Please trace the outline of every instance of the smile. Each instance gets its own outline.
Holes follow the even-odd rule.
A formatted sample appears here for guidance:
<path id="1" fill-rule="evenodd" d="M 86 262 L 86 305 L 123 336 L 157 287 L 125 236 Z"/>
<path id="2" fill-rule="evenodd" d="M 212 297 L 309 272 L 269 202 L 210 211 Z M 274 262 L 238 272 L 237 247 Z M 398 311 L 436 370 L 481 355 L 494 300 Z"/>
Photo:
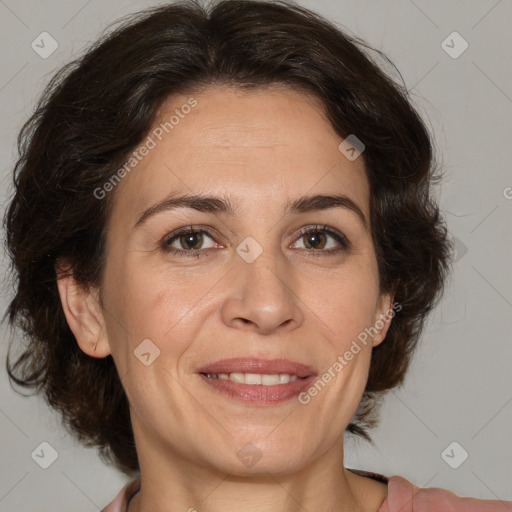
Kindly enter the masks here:
<path id="1" fill-rule="evenodd" d="M 289 382 L 293 382 L 299 379 L 298 375 L 282 374 L 268 374 L 246 373 L 238 373 L 235 372 L 231 373 L 210 373 L 202 374 L 211 379 L 229 380 L 233 382 L 244 384 L 270 386 L 281 384 L 288 384 Z"/>

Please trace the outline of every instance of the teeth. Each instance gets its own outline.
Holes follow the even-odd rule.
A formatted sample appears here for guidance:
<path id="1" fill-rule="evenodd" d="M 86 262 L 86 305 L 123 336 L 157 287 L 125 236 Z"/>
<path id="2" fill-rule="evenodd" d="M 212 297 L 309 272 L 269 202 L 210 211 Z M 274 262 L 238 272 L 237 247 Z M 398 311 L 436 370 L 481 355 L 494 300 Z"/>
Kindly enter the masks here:
<path id="1" fill-rule="evenodd" d="M 233 373 L 229 374 L 229 379 L 235 382 L 240 383 L 245 383 L 245 375 L 242 373 Z"/>
<path id="2" fill-rule="evenodd" d="M 230 380 L 238 383 L 254 385 L 266 385 L 268 386 L 280 384 L 286 384 L 297 380 L 299 378 L 295 375 L 283 374 L 264 374 L 242 373 L 238 373 L 234 372 L 229 374 L 225 373 L 206 373 L 207 378 L 216 378 L 222 380 Z"/>

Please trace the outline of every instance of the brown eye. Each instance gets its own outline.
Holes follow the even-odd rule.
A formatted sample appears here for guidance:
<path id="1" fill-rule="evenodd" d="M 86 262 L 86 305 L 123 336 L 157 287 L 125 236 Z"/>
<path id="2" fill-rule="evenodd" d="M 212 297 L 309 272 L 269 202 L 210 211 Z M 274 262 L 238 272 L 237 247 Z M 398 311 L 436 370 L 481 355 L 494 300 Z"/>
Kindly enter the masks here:
<path id="1" fill-rule="evenodd" d="M 325 233 L 318 231 L 311 231 L 304 236 L 306 248 L 311 249 L 324 249 L 328 238 Z"/>
<path id="2" fill-rule="evenodd" d="M 191 227 L 187 227 L 172 233 L 164 239 L 161 245 L 163 250 L 178 256 L 188 256 L 197 257 L 207 254 L 207 249 L 215 247 L 212 235 L 207 231 L 203 229 L 195 229 Z M 208 238 L 213 241 L 208 246 L 204 246 Z"/>
<path id="3" fill-rule="evenodd" d="M 180 242 L 181 248 L 188 249 L 200 249 L 203 242 L 203 236 L 202 232 L 193 232 L 195 233 L 190 233 L 183 235 L 181 235 L 176 239 Z"/>
<path id="4" fill-rule="evenodd" d="M 326 226 L 314 226 L 303 229 L 299 234 L 298 239 L 303 239 L 304 249 L 311 253 L 316 253 L 327 255 L 331 255 L 345 250 L 349 248 L 349 241 L 344 235 Z M 296 246 L 293 248 L 301 248 Z"/>

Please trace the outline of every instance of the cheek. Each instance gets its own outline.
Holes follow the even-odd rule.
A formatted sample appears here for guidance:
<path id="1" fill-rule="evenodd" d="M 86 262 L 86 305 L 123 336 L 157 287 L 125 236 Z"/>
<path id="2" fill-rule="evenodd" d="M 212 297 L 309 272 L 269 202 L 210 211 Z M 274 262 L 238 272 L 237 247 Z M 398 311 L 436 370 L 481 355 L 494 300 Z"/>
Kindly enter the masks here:
<path id="1" fill-rule="evenodd" d="M 169 332 L 178 321 L 187 315 L 201 296 L 201 290 L 197 282 L 188 280 L 185 287 L 183 277 L 179 272 L 166 272 L 161 268 L 153 268 L 150 262 L 139 261 L 135 257 L 131 261 L 120 261 L 118 266 L 111 265 L 112 270 L 104 287 L 109 291 L 108 302 L 115 316 L 129 332 L 132 338 L 141 339 L 153 337 L 160 340 Z"/>
<path id="2" fill-rule="evenodd" d="M 316 293 L 316 307 L 319 315 L 327 324 L 336 336 L 337 344 L 342 346 L 356 337 L 361 331 L 373 325 L 377 305 L 379 299 L 378 278 L 375 270 L 370 267 L 355 266 L 348 266 L 338 273 L 325 280 L 322 295 Z"/>
<path id="3" fill-rule="evenodd" d="M 107 323 L 109 340 L 113 355 L 120 373 L 132 372 L 132 382 L 144 382 L 144 388 L 154 385 L 161 379 L 168 379 L 169 375 L 152 375 L 148 381 L 147 373 L 140 374 L 143 364 L 136 356 L 150 352 L 149 360 L 155 360 L 155 365 L 163 367 L 176 375 L 183 353 L 187 351 L 199 336 L 203 323 L 202 318 L 211 314 L 208 304 L 209 297 L 204 294 L 216 283 L 213 275 L 200 277 L 195 275 L 186 276 L 182 272 L 170 271 L 160 268 L 153 268 L 150 262 L 142 262 L 135 259 L 131 262 L 123 262 L 115 268 L 111 266 L 112 271 L 104 287 L 110 291 L 106 304 L 108 310 Z M 134 387 L 133 393 L 139 393 Z"/>

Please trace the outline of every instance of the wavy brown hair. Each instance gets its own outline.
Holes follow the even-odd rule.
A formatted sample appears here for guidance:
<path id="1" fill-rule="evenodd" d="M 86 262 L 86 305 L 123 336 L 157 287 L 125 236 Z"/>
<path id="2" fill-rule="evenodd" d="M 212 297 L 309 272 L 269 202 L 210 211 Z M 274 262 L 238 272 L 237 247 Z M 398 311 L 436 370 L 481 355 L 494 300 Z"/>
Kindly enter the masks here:
<path id="1" fill-rule="evenodd" d="M 401 309 L 393 319 L 384 342 L 373 349 L 368 381 L 359 408 L 346 430 L 371 442 L 368 431 L 377 424 L 377 411 L 384 393 L 402 383 L 426 317 L 439 299 L 449 267 L 450 246 L 445 225 L 432 194 L 432 185 L 440 176 L 433 149 L 433 139 L 413 105 L 407 89 L 384 68 L 392 63 L 381 53 L 307 9 L 285 1 L 222 0 L 207 8 L 194 1 L 184 1 L 132 14 L 54 76 L 18 138 L 19 157 L 14 169 L 14 190 L 4 220 L 15 293 L 4 316 L 13 330 L 24 334 L 11 339 L 6 365 L 12 383 L 43 393 L 48 404 L 62 414 L 63 423 L 83 444 L 98 446 L 101 457 L 129 475 L 139 470 L 127 399 L 111 356 L 93 359 L 80 350 L 63 313 L 56 283 L 56 266 L 62 257 L 71 262 L 74 276 L 82 286 L 101 286 L 105 257 L 105 229 L 115 190 L 100 202 L 93 192 L 115 173 L 150 130 L 160 105 L 173 94 L 198 91 L 216 83 L 247 89 L 280 83 L 319 97 L 331 124 L 341 138 L 353 133 L 367 146 L 362 156 L 370 187 L 370 218 L 382 292 L 392 291 Z M 10 358 L 13 341 L 21 345 L 14 361 Z"/>

